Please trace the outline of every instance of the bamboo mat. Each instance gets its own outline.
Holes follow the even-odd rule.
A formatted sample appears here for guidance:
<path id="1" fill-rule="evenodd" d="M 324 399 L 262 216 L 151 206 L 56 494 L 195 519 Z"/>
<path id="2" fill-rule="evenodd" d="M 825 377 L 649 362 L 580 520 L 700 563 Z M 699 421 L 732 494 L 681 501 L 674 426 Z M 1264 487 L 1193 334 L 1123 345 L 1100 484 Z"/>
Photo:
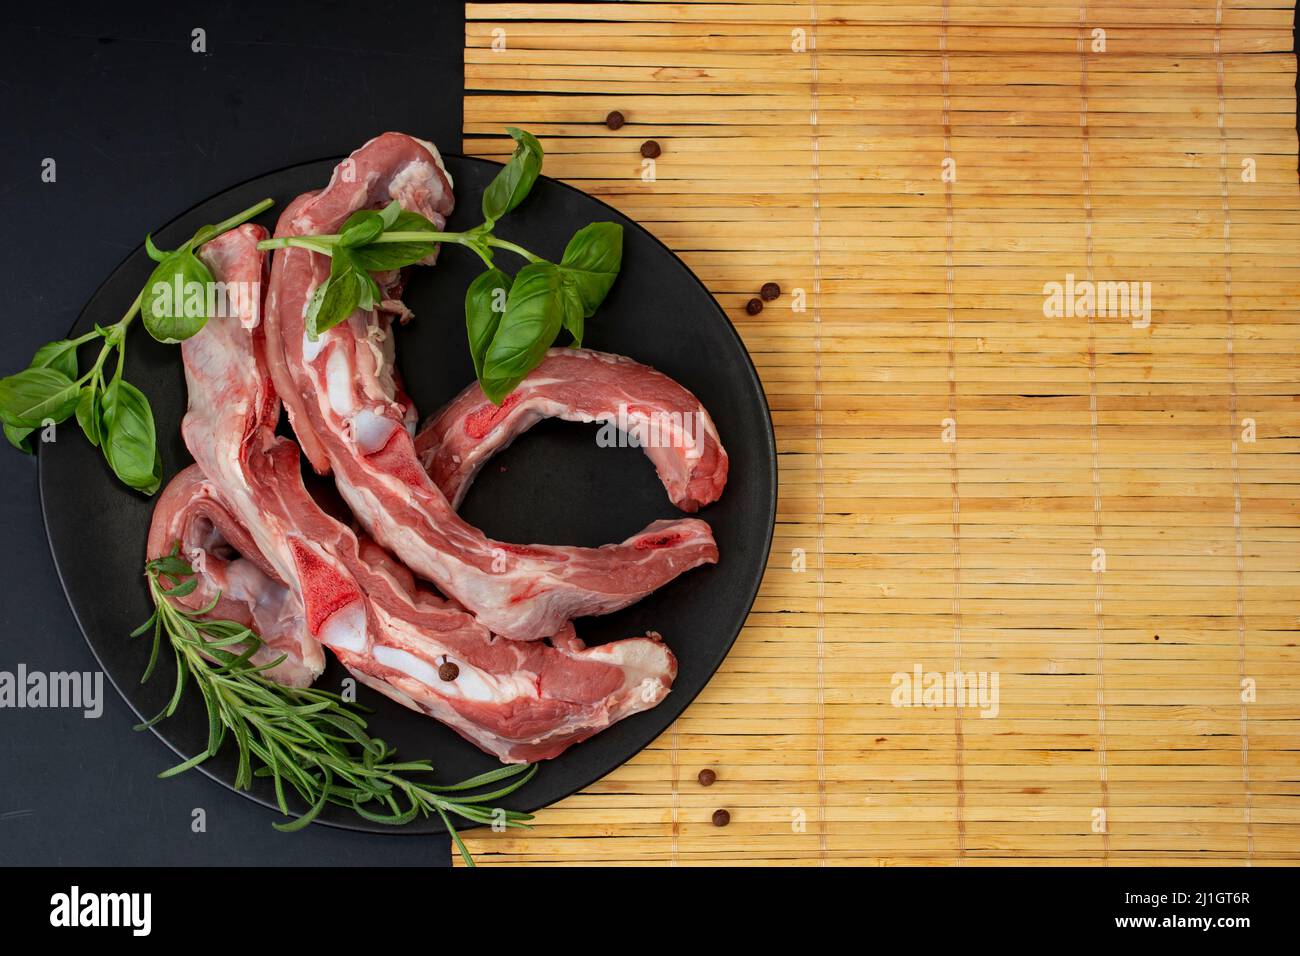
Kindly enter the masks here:
<path id="1" fill-rule="evenodd" d="M 775 543 L 759 599 L 734 650 L 705 692 L 652 747 L 590 789 L 539 814 L 534 832 L 468 833 L 469 849 L 485 864 L 1276 864 L 1300 861 L 1299 519 L 1297 497 L 1300 229 L 1290 8 L 1277 0 L 1145 0 L 1128 4 L 879 0 L 873 3 L 471 4 L 466 8 L 466 151 L 504 159 L 503 125 L 527 126 L 544 140 L 547 172 L 611 202 L 670 244 L 706 283 L 739 328 L 764 380 L 776 424 L 781 488 Z M 1150 282 L 1149 326 L 1133 300 L 1093 314 L 1045 315 L 1045 287 L 1072 282 Z M 998 706 L 894 706 L 918 668 L 922 676 L 979 673 L 998 680 Z M 784 293 L 751 318 L 743 306 L 769 280 Z M 663 146 L 648 183 L 638 147 L 649 138 Z M 602 125 L 610 109 L 628 118 L 617 133 Z M 719 776 L 709 789 L 696 782 L 706 766 Z"/>

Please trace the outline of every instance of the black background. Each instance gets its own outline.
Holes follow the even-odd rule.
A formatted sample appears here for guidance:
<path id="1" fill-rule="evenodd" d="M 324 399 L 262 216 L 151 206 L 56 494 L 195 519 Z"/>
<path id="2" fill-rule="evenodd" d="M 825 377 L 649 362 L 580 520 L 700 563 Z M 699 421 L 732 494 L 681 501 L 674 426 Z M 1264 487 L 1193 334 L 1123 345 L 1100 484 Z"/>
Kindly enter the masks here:
<path id="1" fill-rule="evenodd" d="M 347 4 L 318 0 L 308 3 L 212 4 L 186 12 L 174 4 L 37 4 L 6 7 L 0 75 L 0 212 L 4 237 L 0 250 L 5 292 L 0 341 L 4 372 L 16 370 L 43 342 L 62 337 L 99 284 L 148 232 L 203 199 L 241 181 L 290 164 L 344 154 L 379 132 L 395 129 L 430 139 L 449 152 L 461 151 L 463 6 L 457 2 Z M 317 827 L 289 835 L 271 829 L 276 816 L 195 773 L 162 782 L 154 777 L 176 759 L 153 734 L 133 732 L 134 716 L 105 680 L 102 717 L 84 720 L 80 711 L 0 709 L 0 864 L 94 865 L 177 864 L 447 864 L 446 837 L 371 836 Z M 34 461 L 6 447 L 0 448 L 0 670 L 89 671 L 96 667 L 56 580 L 41 520 Z M 57 161 L 57 182 L 41 182 L 41 162 L 48 157 Z M 191 811 L 206 810 L 207 833 L 191 833 Z M 194 28 L 206 30 L 207 54 L 190 51 Z"/>

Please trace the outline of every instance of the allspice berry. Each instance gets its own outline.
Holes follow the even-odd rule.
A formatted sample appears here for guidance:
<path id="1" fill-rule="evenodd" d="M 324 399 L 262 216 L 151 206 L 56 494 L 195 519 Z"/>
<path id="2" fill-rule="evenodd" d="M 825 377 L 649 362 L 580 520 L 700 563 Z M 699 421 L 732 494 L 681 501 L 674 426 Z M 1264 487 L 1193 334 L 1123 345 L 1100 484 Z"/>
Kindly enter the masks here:
<path id="1" fill-rule="evenodd" d="M 605 125 L 612 130 L 616 130 L 622 127 L 625 122 L 624 114 L 616 110 L 610 112 L 605 119 Z"/>
<path id="2" fill-rule="evenodd" d="M 760 292 L 760 296 L 763 301 L 772 301 L 779 297 L 781 293 L 781 288 L 776 282 L 767 282 L 762 285 Z"/>
<path id="3" fill-rule="evenodd" d="M 661 147 L 655 140 L 648 140 L 641 145 L 640 150 L 641 157 L 653 159 L 661 156 Z"/>
<path id="4" fill-rule="evenodd" d="M 707 768 L 700 771 L 697 778 L 700 785 L 705 787 L 709 787 L 716 781 L 717 777 L 716 772 Z"/>
<path id="5" fill-rule="evenodd" d="M 728 825 L 730 821 L 730 815 L 728 811 L 724 809 L 719 809 L 714 812 L 712 816 L 712 821 L 715 826 L 720 827 L 724 827 Z"/>
<path id="6" fill-rule="evenodd" d="M 763 309 L 763 302 L 758 298 L 751 298 L 746 305 L 746 312 L 751 316 L 758 315 Z"/>
<path id="7" fill-rule="evenodd" d="M 438 672 L 439 676 L 442 681 L 449 682 L 454 680 L 458 677 L 459 671 L 458 665 L 450 661 L 446 661 L 438 667 Z"/>

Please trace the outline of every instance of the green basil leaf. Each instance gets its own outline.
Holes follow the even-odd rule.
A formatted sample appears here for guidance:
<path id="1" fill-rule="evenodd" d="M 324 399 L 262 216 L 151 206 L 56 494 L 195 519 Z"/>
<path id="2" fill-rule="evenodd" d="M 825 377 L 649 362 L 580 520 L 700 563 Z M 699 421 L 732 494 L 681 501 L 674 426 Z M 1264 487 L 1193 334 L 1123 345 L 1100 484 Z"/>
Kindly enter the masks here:
<path id="1" fill-rule="evenodd" d="M 182 249 L 172 254 L 157 266 L 146 284 L 141 303 L 141 316 L 146 329 L 153 338 L 166 344 L 174 344 L 190 337 L 202 329 L 208 320 L 208 298 L 214 281 L 210 271 L 189 249 Z"/>
<path id="2" fill-rule="evenodd" d="M 484 356 L 498 328 L 505 309 L 508 294 L 512 284 L 511 276 L 496 268 L 483 272 L 471 282 L 465 297 L 466 324 L 470 351 L 477 378 L 482 378 Z"/>
<path id="3" fill-rule="evenodd" d="M 27 454 L 35 454 L 28 436 L 36 429 L 28 426 L 13 426 L 6 423 L 3 426 L 3 431 L 6 438 L 12 446 Z"/>
<path id="4" fill-rule="evenodd" d="M 151 235 L 147 233 L 144 243 L 147 255 L 156 262 L 163 262 L 171 253 L 165 250 L 161 250 L 153 243 Z"/>
<path id="5" fill-rule="evenodd" d="M 438 246 L 434 240 L 429 242 L 374 243 L 351 250 L 354 261 L 358 268 L 372 272 L 390 271 L 414 264 L 432 255 Z M 399 209 L 391 214 L 393 220 L 385 232 L 438 232 L 437 227 L 425 217 L 417 213 Z M 379 215 L 388 215 L 395 201 Z"/>
<path id="6" fill-rule="evenodd" d="M 511 127 L 506 130 L 516 140 L 516 147 L 510 159 L 485 190 L 482 199 L 482 210 L 484 218 L 488 223 L 493 223 L 518 206 L 528 194 L 541 171 L 543 160 L 543 147 L 532 134 L 520 129 Z"/>
<path id="7" fill-rule="evenodd" d="M 385 223 L 379 212 L 371 210 L 361 210 L 350 215 L 339 231 L 338 245 L 347 248 L 366 245 L 379 236 L 385 230 Z"/>
<path id="8" fill-rule="evenodd" d="M 572 347 L 581 347 L 585 326 L 584 305 L 575 280 L 570 276 L 562 272 L 562 290 L 564 310 L 563 327 L 573 336 Z"/>
<path id="9" fill-rule="evenodd" d="M 330 276 L 326 283 L 316 289 L 309 303 L 306 319 L 306 328 L 309 340 L 315 341 L 321 333 L 347 320 L 359 306 L 364 286 L 369 277 L 359 273 L 353 262 L 351 253 L 341 249 L 336 249 L 332 258 Z"/>
<path id="10" fill-rule="evenodd" d="M 103 400 L 104 418 L 103 452 L 111 468 L 122 482 L 151 496 L 160 486 L 161 462 L 156 443 L 156 430 L 152 411 L 147 399 L 138 388 L 119 378 L 115 378 L 106 389 Z"/>
<path id="11" fill-rule="evenodd" d="M 495 404 L 499 404 L 542 359 L 561 328 L 565 311 L 559 267 L 552 263 L 543 261 L 526 265 L 516 275 L 507 299 L 506 311 L 484 356 L 480 383 L 484 392 Z"/>
<path id="12" fill-rule="evenodd" d="M 30 367 L 48 367 L 60 372 L 70 379 L 78 379 L 78 367 L 76 351 L 76 345 L 68 340 L 58 340 L 47 344 L 38 349 L 30 363 Z"/>
<path id="13" fill-rule="evenodd" d="M 386 231 L 393 232 L 435 232 L 439 231 L 431 220 L 419 213 L 399 208 L 395 214 L 392 223 Z"/>
<path id="14" fill-rule="evenodd" d="M 359 292 L 358 305 L 362 310 L 371 311 L 377 308 L 382 303 L 382 291 L 370 273 L 362 270 L 357 270 L 355 274 L 357 278 Z"/>
<path id="15" fill-rule="evenodd" d="M 82 388 L 76 408 L 76 419 L 87 439 L 95 446 L 99 446 L 103 429 L 103 411 L 99 392 L 94 385 L 87 385 Z"/>
<path id="16" fill-rule="evenodd" d="M 379 214 L 385 230 L 391 229 L 397 221 L 403 210 L 400 204 L 397 200 L 392 200 L 389 204 L 382 209 Z"/>
<path id="17" fill-rule="evenodd" d="M 437 247 L 436 243 L 377 243 L 352 250 L 355 262 L 358 267 L 369 272 L 385 272 L 403 268 L 421 261 L 434 253 Z"/>
<path id="18" fill-rule="evenodd" d="M 589 319 L 607 295 L 621 268 L 623 240 L 622 225 L 608 222 L 591 223 L 577 232 L 568 243 L 560 264 L 566 279 L 571 280 L 582 302 L 584 317 Z"/>
<path id="19" fill-rule="evenodd" d="M 0 380 L 0 419 L 6 424 L 21 427 L 40 427 L 47 419 L 62 423 L 75 409 L 78 398 L 78 386 L 66 375 L 50 367 L 36 367 L 27 369 Z"/>

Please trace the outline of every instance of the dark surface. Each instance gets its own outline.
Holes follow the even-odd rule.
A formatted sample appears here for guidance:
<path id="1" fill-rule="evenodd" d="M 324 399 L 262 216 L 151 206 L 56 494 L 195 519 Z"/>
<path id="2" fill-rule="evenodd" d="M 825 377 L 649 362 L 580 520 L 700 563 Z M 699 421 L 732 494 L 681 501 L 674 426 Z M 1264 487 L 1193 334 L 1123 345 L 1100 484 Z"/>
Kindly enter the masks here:
<path id="1" fill-rule="evenodd" d="M 576 622 L 579 636 L 591 645 L 657 630 L 678 658 L 679 671 L 671 695 L 655 708 L 618 723 L 542 765 L 539 773 L 502 805 L 530 811 L 555 802 L 609 773 L 658 736 L 700 691 L 732 645 L 753 602 L 767 557 L 775 516 L 775 448 L 762 387 L 736 332 L 705 288 L 662 243 L 611 208 L 567 186 L 543 177 L 497 231 L 536 253 L 558 261 L 571 234 L 591 221 L 619 221 L 624 229 L 624 262 L 620 277 L 586 330 L 585 345 L 649 363 L 694 391 L 709 411 L 731 457 L 731 478 L 721 501 L 698 513 L 712 527 L 722 558 L 718 565 L 691 570 L 628 609 Z M 78 619 L 105 670 L 144 719 L 162 710 L 171 692 L 174 672 L 167 661 L 147 686 L 137 683 L 150 655 L 147 642 L 124 639 L 151 611 L 139 570 L 154 502 L 114 481 L 98 451 L 67 427 L 65 439 L 41 447 L 40 494 L 56 564 Z M 595 427 L 553 422 L 531 429 L 486 467 L 465 498 L 463 515 L 503 542 L 597 545 L 624 540 L 656 519 L 679 516 L 642 452 L 632 448 L 600 448 Z M 433 411 L 474 379 L 463 328 L 463 292 L 482 268 L 477 256 L 451 245 L 433 269 L 414 268 L 402 297 L 418 318 L 396 335 L 398 365 L 417 408 Z M 450 783 L 494 769 L 499 763 L 443 726 L 362 687 L 357 701 L 374 710 L 369 729 L 408 759 L 433 758 L 439 783 Z M 131 339 L 125 376 L 149 395 L 159 432 L 166 480 L 192 461 L 178 436 L 187 398 L 175 349 L 142 336 Z M 263 176 L 205 202 L 155 235 L 162 248 L 176 247 L 201 226 L 270 196 L 281 210 L 294 196 L 327 182 L 335 162 L 328 160 Z M 154 267 L 141 247 L 107 280 L 82 313 L 74 335 L 114 321 Z M 462 231 L 480 223 L 480 196 L 500 165 L 446 155 L 458 202 L 447 228 Z M 193 694 L 182 711 L 155 728 L 185 759 L 202 749 L 208 726 L 200 700 Z M 388 828 L 361 820 L 346 809 L 329 807 L 321 821 L 380 832 Z M 227 784 L 235 779 L 235 756 L 230 750 L 202 768 Z M 316 683 L 335 690 L 346 674 L 336 663 Z M 443 824 L 437 818 L 410 823 L 409 832 L 438 832 Z M 269 782 L 252 793 L 263 802 L 274 800 Z"/>
<path id="2" fill-rule="evenodd" d="M 459 2 L 369 5 L 361 16 L 354 5 L 319 0 L 309 3 L 195 5 L 188 13 L 178 4 L 34 4 L 6 9 L 0 75 L 5 120 L 0 126 L 0 209 L 7 233 L 0 254 L 8 296 L 0 332 L 5 374 L 20 367 L 39 345 L 64 334 L 93 292 L 145 234 L 205 197 L 271 169 L 348 151 L 385 128 L 409 131 L 458 151 L 461 125 L 463 20 Z M 447 864 L 446 838 L 405 839 L 318 828 L 283 835 L 270 828 L 275 815 L 193 774 L 164 782 L 153 777 L 175 758 L 153 735 L 133 733 L 134 714 L 106 682 L 102 717 L 84 720 L 79 711 L 0 709 L 0 864 Z M 39 508 L 35 461 L 0 447 L 1 570 L 7 599 L 0 603 L 0 670 L 89 671 L 97 666 L 71 615 L 51 562 Z M 207 31 L 207 55 L 191 53 L 191 29 Z M 57 161 L 57 182 L 41 183 L 41 162 L 48 156 Z M 207 833 L 191 833 L 192 809 L 207 810 Z"/>

